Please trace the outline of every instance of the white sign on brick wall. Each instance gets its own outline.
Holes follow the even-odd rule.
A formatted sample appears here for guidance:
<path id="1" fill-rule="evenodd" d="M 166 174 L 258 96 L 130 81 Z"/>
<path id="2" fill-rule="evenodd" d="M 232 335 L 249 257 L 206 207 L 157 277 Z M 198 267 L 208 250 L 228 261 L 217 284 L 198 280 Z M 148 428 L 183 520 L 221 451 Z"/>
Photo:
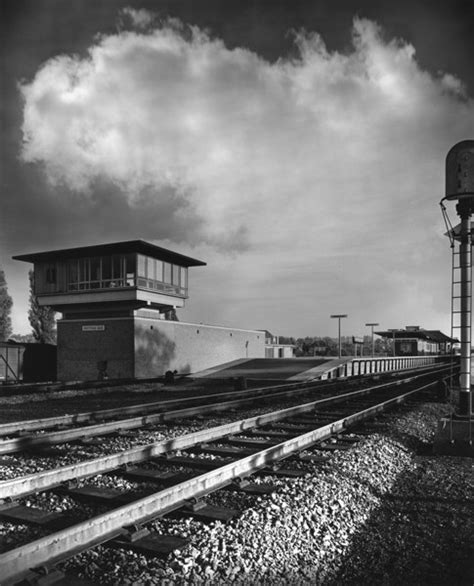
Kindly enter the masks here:
<path id="1" fill-rule="evenodd" d="M 82 326 L 82 331 L 104 331 L 105 329 L 105 325 L 86 325 Z"/>

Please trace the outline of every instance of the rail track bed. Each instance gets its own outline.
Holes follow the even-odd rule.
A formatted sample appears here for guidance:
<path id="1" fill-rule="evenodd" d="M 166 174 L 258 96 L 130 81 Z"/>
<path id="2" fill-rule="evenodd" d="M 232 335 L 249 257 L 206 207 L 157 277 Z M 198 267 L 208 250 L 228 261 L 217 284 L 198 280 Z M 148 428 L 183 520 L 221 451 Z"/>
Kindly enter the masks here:
<path id="1" fill-rule="evenodd" d="M 167 419 L 178 417 L 170 412 L 195 406 L 208 410 L 207 405 L 213 410 L 213 404 L 224 403 L 226 407 L 233 408 L 256 401 L 274 400 L 280 397 L 297 397 L 302 394 L 318 391 L 323 397 L 340 389 L 342 393 L 349 388 L 360 388 L 379 382 L 390 382 L 405 378 L 411 374 L 430 372 L 434 369 L 444 369 L 443 364 L 436 367 L 423 367 L 401 372 L 387 373 L 333 381 L 327 380 L 280 384 L 237 391 L 215 386 L 215 382 L 211 380 L 211 386 L 200 385 L 196 393 L 187 386 L 184 395 L 180 392 L 178 397 L 168 390 L 159 392 L 159 400 L 154 399 L 157 389 L 147 384 L 123 387 L 118 394 L 108 396 L 108 403 L 119 403 L 119 407 L 103 408 L 85 412 L 72 407 L 73 402 L 70 397 L 64 400 L 53 399 L 41 407 L 35 404 L 35 415 L 47 412 L 44 417 L 25 420 L 20 414 L 28 410 L 29 396 L 17 398 L 13 403 L 0 402 L 2 406 L 1 415 L 6 421 L 0 423 L 0 438 L 9 439 L 21 437 L 24 443 L 35 433 L 44 432 L 53 428 L 65 432 L 67 428 L 83 426 L 115 421 L 120 425 L 120 421 L 135 415 L 144 415 L 168 413 Z M 90 397 L 81 397 L 79 404 L 82 409 L 85 403 L 97 406 L 97 394 Z M 104 433 L 111 433 L 120 427 L 112 425 L 103 428 Z M 144 425 L 139 419 L 129 424 L 131 427 Z M 105 397 L 99 393 L 99 405 L 103 405 Z M 161 420 L 158 416 L 150 422 Z M 146 397 L 146 402 L 141 402 L 142 397 Z M 193 414 L 199 414 L 197 409 Z"/>
<path id="2" fill-rule="evenodd" d="M 208 394 L 197 397 L 188 397 L 111 409 L 0 424 L 0 481 L 62 465 L 67 465 L 93 458 L 101 454 L 110 454 L 161 440 L 169 439 L 187 432 L 223 424 L 229 421 L 264 413 L 270 408 L 281 409 L 306 401 L 347 393 L 348 389 L 358 390 L 374 386 L 373 377 L 343 381 L 325 381 L 280 385 L 274 387 Z M 422 376 L 427 372 L 434 372 L 431 367 L 382 377 L 376 386 L 381 389 L 411 375 Z M 434 370 L 446 372 L 446 367 L 440 366 Z M 123 420 L 118 417 L 134 415 Z"/>
<path id="3" fill-rule="evenodd" d="M 236 517 L 238 510 L 223 505 L 230 498 L 269 498 L 278 488 L 273 482 L 262 481 L 261 477 L 298 479 L 308 473 L 307 466 L 323 465 L 334 451 L 345 451 L 362 438 L 367 430 L 359 430 L 358 435 L 348 435 L 348 430 L 369 418 L 429 390 L 436 389 L 444 371 L 408 377 L 404 382 L 398 381 L 306 403 L 228 423 L 84 462 L 0 483 L 0 498 L 5 499 L 0 511 L 5 523 L 0 568 L 5 579 L 14 581 L 21 578 L 32 568 L 54 564 L 81 551 L 103 543 L 135 551 L 142 555 L 166 555 L 187 545 L 187 535 L 162 535 L 153 529 L 153 523 L 160 523 L 164 515 L 177 514 L 193 519 L 227 521 Z M 24 528 L 12 537 L 14 523 Z M 209 502 L 202 498 L 212 493 Z"/>
<path id="4" fill-rule="evenodd" d="M 104 382 L 98 387 L 87 385 L 61 389 L 44 390 L 42 385 L 30 385 L 24 389 L 19 388 L 9 393 L 10 388 L 5 386 L 4 395 L 0 394 L 0 425 L 41 418 L 59 419 L 67 413 L 72 416 L 81 416 L 84 422 L 87 415 L 84 411 L 85 404 L 89 410 L 89 415 L 99 411 L 116 411 L 119 415 L 121 409 L 132 413 L 134 408 L 142 408 L 141 412 L 157 403 L 192 399 L 205 401 L 207 395 L 240 395 L 236 390 L 242 382 L 237 379 L 194 379 L 182 376 L 176 380 L 175 384 L 166 384 L 161 381 L 137 381 L 119 385 L 114 381 L 108 381 L 109 386 Z M 411 373 L 429 370 L 432 366 L 424 366 L 411 369 L 363 375 L 344 380 L 344 384 L 359 385 L 379 381 L 388 381 Z M 268 381 L 244 379 L 249 391 L 286 387 L 293 388 L 309 383 L 320 388 L 337 383 L 335 379 L 325 380 L 313 380 L 306 383 L 287 383 L 283 380 L 278 384 Z M 35 391 L 36 386 L 43 390 Z"/>

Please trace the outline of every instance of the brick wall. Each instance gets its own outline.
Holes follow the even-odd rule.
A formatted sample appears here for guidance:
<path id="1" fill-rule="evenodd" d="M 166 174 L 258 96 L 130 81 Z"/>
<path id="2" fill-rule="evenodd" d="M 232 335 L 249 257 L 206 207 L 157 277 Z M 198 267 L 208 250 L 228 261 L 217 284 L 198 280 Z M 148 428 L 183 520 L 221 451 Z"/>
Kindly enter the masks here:
<path id="1" fill-rule="evenodd" d="M 64 381 L 79 380 L 95 380 L 99 378 L 100 363 L 107 362 L 106 371 L 108 378 L 130 378 L 134 376 L 134 359 L 133 352 L 134 334 L 133 318 L 109 318 L 89 320 L 58 320 L 58 380 Z"/>
<path id="2" fill-rule="evenodd" d="M 100 376 L 100 362 L 107 362 L 106 371 L 108 378 L 141 378 L 162 376 L 168 370 L 176 370 L 181 374 L 197 372 L 233 360 L 245 358 L 265 358 L 265 336 L 263 332 L 197 324 L 192 324 L 138 316 L 127 318 L 99 318 L 92 320 L 58 320 L 58 380 L 64 381 L 81 380 L 97 380 Z"/>
<path id="3" fill-rule="evenodd" d="M 233 360 L 245 358 L 265 358 L 265 333 L 252 330 L 245 330 L 198 324 L 160 320 L 151 318 L 135 317 L 135 376 L 139 378 L 163 375 L 168 370 L 176 370 L 181 374 L 194 373 Z"/>

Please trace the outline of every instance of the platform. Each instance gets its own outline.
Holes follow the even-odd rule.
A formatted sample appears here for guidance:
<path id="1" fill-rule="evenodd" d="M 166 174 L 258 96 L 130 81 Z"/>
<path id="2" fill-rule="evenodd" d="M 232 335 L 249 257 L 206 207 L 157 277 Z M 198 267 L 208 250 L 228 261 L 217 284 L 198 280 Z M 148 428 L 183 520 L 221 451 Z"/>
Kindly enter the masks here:
<path id="1" fill-rule="evenodd" d="M 424 355 L 416 356 L 390 357 L 386 356 L 370 357 L 363 357 L 347 356 L 339 358 L 334 356 L 318 357 L 283 358 L 258 358 L 240 359 L 218 365 L 189 375 L 193 379 L 219 379 L 240 378 L 267 381 L 289 381 L 293 382 L 365 375 L 407 370 L 415 368 L 424 367 L 445 361 L 449 361 L 450 356 Z"/>
<path id="2" fill-rule="evenodd" d="M 214 378 L 218 379 L 229 378 L 243 378 L 263 380 L 307 380 L 320 377 L 326 371 L 334 368 L 333 359 L 329 358 L 314 357 L 305 358 L 279 358 L 275 359 L 269 358 L 245 359 L 237 360 L 214 367 L 191 375 L 191 378 Z"/>

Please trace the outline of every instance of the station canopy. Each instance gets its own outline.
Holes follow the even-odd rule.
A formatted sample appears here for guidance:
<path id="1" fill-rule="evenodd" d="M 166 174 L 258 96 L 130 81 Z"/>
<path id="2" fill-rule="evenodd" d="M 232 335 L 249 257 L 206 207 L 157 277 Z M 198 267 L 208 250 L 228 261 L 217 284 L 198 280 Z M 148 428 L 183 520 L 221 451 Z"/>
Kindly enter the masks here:
<path id="1" fill-rule="evenodd" d="M 375 334 L 385 338 L 396 339 L 416 339 L 436 343 L 440 343 L 457 342 L 458 340 L 450 337 L 438 330 L 427 330 L 420 328 L 408 328 L 404 329 L 383 331 L 374 332 Z"/>

